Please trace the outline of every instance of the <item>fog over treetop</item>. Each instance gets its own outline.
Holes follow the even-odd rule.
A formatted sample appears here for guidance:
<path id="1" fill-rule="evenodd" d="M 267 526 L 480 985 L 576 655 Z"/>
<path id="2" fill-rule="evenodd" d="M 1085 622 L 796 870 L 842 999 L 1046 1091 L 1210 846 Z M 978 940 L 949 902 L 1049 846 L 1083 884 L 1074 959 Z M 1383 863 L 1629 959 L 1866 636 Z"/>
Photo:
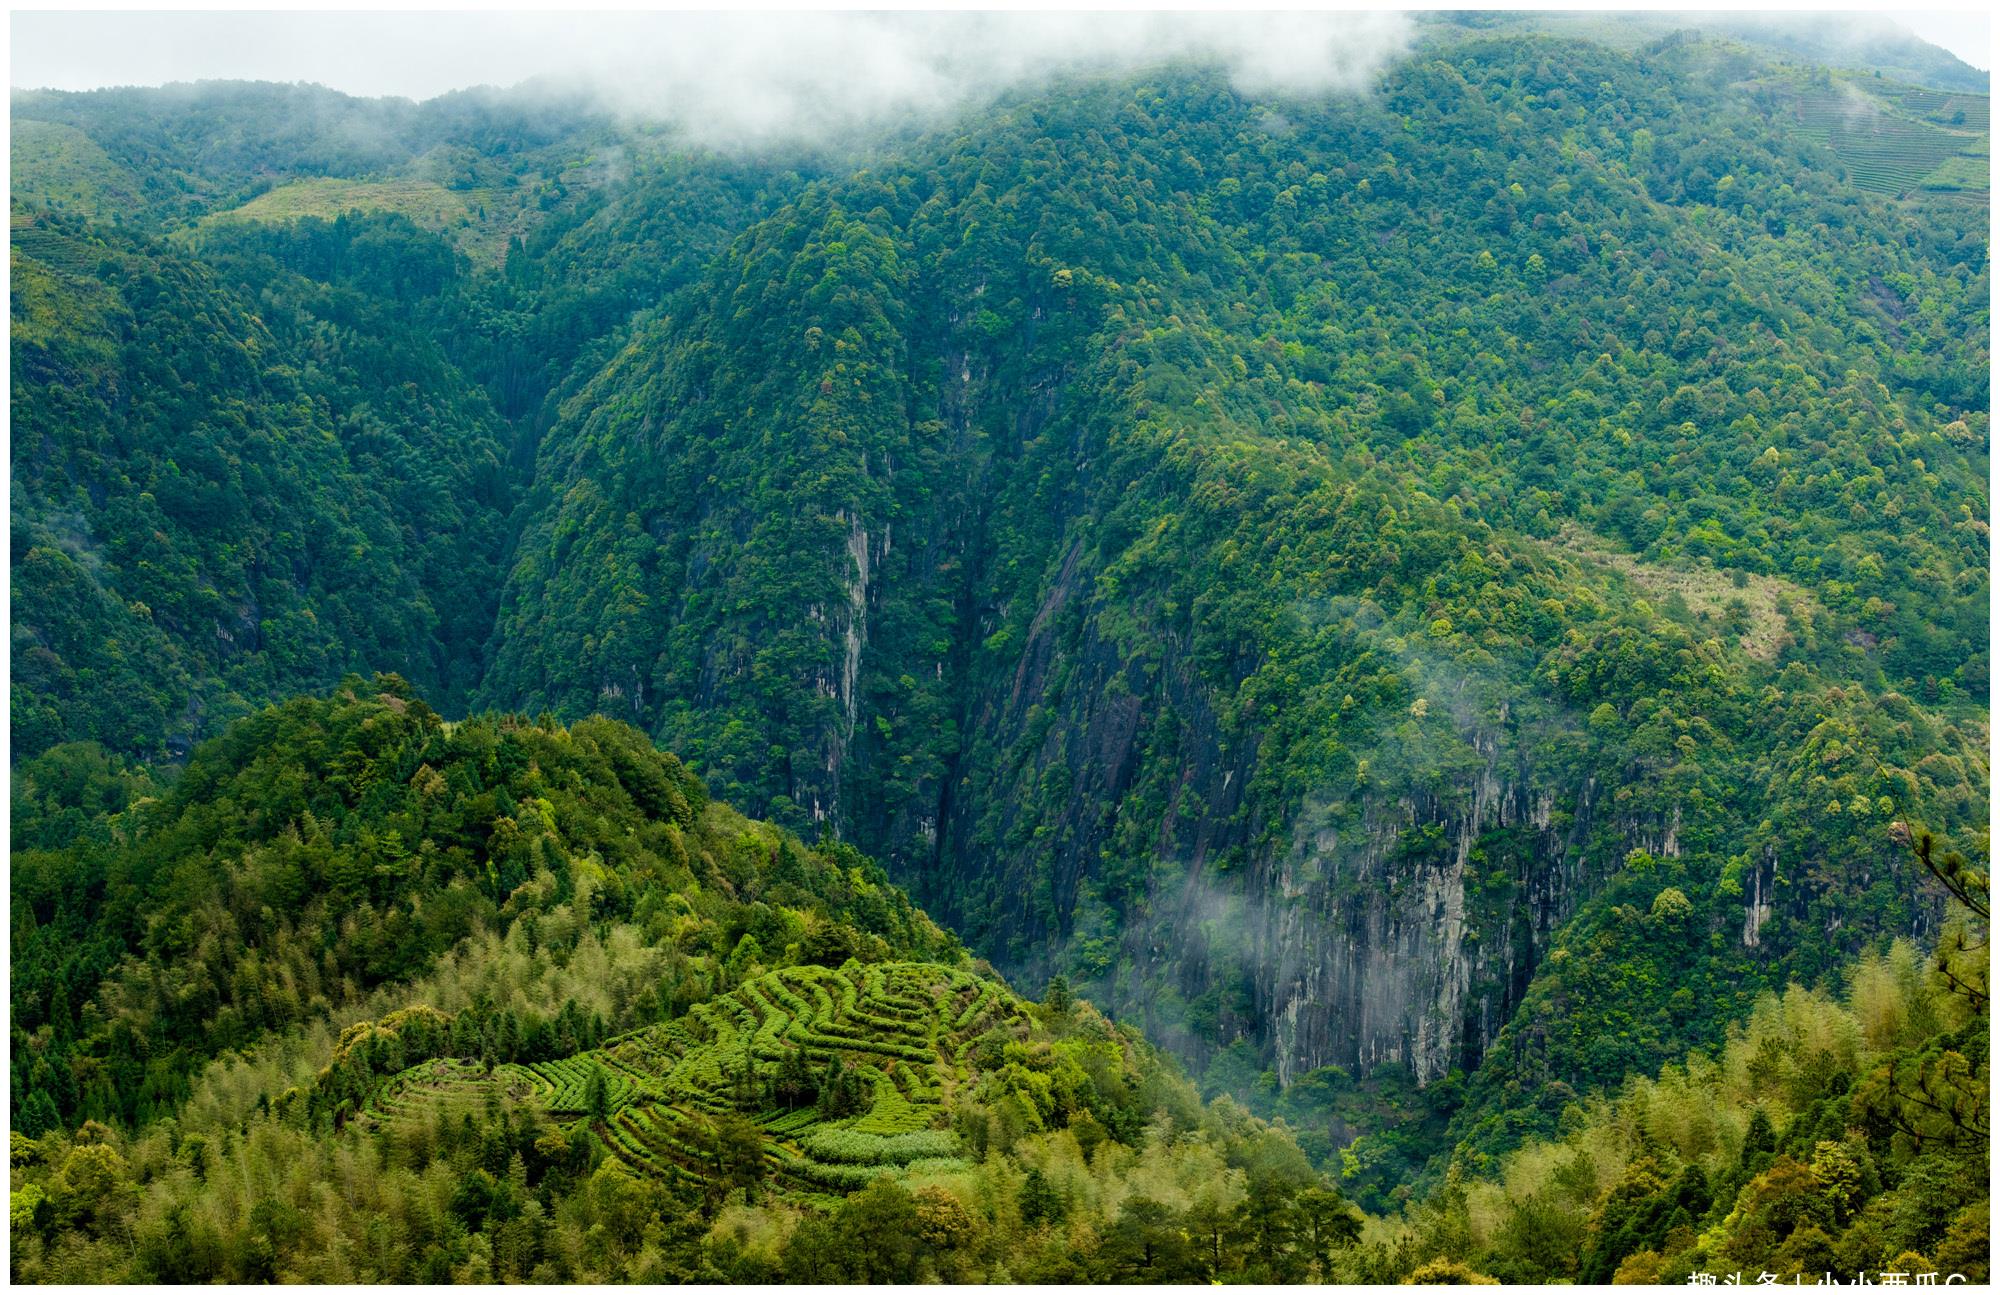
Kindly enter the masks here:
<path id="1" fill-rule="evenodd" d="M 1050 75 L 1131 68 L 1187 56 L 1219 60 L 1248 93 L 1300 93 L 1361 89 L 1376 69 L 1408 45 L 1412 24 L 1403 14 L 600 14 L 587 16 L 517 14 L 218 14 L 20 15 L 15 21 L 14 86 L 75 89 L 205 79 L 304 80 L 359 94 L 428 97 L 477 84 L 508 85 L 531 81 L 563 90 L 586 86 L 622 112 L 682 122 L 697 137 L 719 144 L 822 139 L 849 127 L 900 123 Z"/>

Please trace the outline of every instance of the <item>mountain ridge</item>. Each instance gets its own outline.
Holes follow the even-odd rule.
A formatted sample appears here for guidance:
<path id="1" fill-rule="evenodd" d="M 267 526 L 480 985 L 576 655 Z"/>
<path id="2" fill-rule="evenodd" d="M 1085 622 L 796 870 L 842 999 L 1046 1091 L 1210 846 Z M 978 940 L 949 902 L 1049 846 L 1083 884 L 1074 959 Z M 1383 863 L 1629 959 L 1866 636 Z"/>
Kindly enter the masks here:
<path id="1" fill-rule="evenodd" d="M 198 1064 L 382 985 L 340 987 L 373 957 L 412 977 L 488 922 L 627 889 L 581 857 L 542 878 L 558 830 L 519 788 L 501 815 L 519 837 L 445 904 L 405 910 L 423 811 L 366 840 L 298 837 L 341 894 L 365 895 L 381 929 L 330 937 L 331 971 L 281 941 L 291 977 L 320 988 L 263 1016 L 201 1014 L 263 1001 L 186 969 L 201 950 L 267 930 L 246 892 L 149 926 L 131 901 L 86 919 L 104 888 L 154 866 L 113 838 L 160 794 L 224 853 L 269 827 L 215 779 L 221 749 L 247 751 L 275 733 L 266 704 L 369 691 L 343 675 L 394 667 L 383 695 L 505 746 L 544 711 L 615 766 L 567 765 L 613 817 L 642 809 L 690 833 L 722 802 L 837 872 L 858 868 L 911 914 L 875 952 L 963 940 L 1018 983 L 1073 985 L 1189 1067 L 1202 1096 L 1286 1122 L 1373 1212 L 1553 1140 L 1575 1110 L 1690 1049 L 1720 1048 L 1762 994 L 1831 983 L 1893 938 L 1944 939 L 1950 906 L 1911 869 L 1896 823 L 1975 834 L 1988 798 L 1988 248 L 1970 172 L 1933 191 L 1934 137 L 1984 137 L 1968 109 L 1858 82 L 1895 130 L 1825 131 L 1806 119 L 1847 77 L 1772 60 L 1742 43 L 1649 40 L 1632 50 L 1539 34 L 1429 34 L 1365 94 L 1296 100 L 1188 64 L 1021 89 L 969 113 L 859 153 L 806 159 L 630 147 L 591 114 L 476 94 L 443 105 L 357 106 L 306 90 L 16 97 L 38 153 L 14 221 L 16 870 L 49 963 L 16 993 L 40 1028 L 41 1069 L 16 1067 L 16 1119 L 45 1128 L 107 1117 L 143 1127 L 179 1107 Z M 115 1029 L 88 1013 L 101 983 L 139 1015 Z M 248 883 L 186 858 L 190 894 Z M 669 1016 L 723 996 L 719 981 L 674 992 Z M 1864 174 L 1883 139 L 1912 157 Z"/>

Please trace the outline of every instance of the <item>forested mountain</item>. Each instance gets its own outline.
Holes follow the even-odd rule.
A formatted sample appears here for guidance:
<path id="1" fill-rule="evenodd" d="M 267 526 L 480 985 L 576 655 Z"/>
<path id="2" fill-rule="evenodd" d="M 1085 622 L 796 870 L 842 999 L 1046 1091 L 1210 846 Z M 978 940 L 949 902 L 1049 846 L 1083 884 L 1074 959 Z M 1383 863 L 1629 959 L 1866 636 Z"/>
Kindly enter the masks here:
<path id="1" fill-rule="evenodd" d="M 1584 11 L 1481 11 L 1460 10 L 1424 16 L 1447 40 L 1467 29 L 1492 34 L 1538 31 L 1583 37 L 1625 49 L 1639 49 L 1665 39 L 1721 38 L 1810 66 L 1853 70 L 1867 75 L 1913 82 L 1942 91 L 1962 91 L 1985 96 L 1991 77 L 1945 49 L 1925 41 L 1884 14 L 1853 12 L 1836 14 L 1801 11 L 1734 12 L 1622 11 L 1614 15 Z"/>
<path id="2" fill-rule="evenodd" d="M 405 334 L 391 341 L 368 324 L 441 285 L 452 269 L 447 248 L 359 233 L 347 283 L 316 284 L 274 273 L 252 294 L 232 291 L 216 265 L 49 214 L 17 219 L 13 240 L 14 510 L 13 735 L 23 756 L 80 737 L 138 754 L 185 753 L 189 741 L 255 702 L 331 681 L 352 664 L 395 659 L 440 699 L 462 698 L 476 680 L 514 487 L 504 471 L 506 433 L 489 400 L 432 346 Z"/>
<path id="3" fill-rule="evenodd" d="M 1957 71 L 1900 48 L 1888 76 L 1772 30 L 1611 37 L 1571 21 L 1435 21 L 1361 93 L 1259 96 L 1199 62 L 1031 84 L 922 129 L 810 151 L 723 154 L 546 89 L 374 102 L 298 86 L 15 95 L 13 242 L 14 1115 L 17 1275 L 357 1279 L 895 1277 L 1403 1280 L 1430 1263 L 1517 1280 L 1682 1276 L 1706 1264 L 1966 1258 L 1986 1131 L 1899 1125 L 1903 1074 L 1985 1111 L 1984 1001 L 1927 979 L 1918 953 L 1984 930 L 1912 857 L 1912 823 L 1982 859 L 1989 796 L 1987 100 Z M 382 1182 L 376 1206 L 316 1215 L 313 1193 L 358 1156 Z M 202 1184 L 284 1174 L 287 1216 L 234 1209 Z M 1671 1093 L 1715 1107 L 1702 1129 L 1634 1133 Z M 835 1244 L 854 1228 L 922 1237 L 889 1259 Z"/>
<path id="4" fill-rule="evenodd" d="M 162 239 L 17 204 L 12 218 L 15 498 L 14 741 L 21 756 L 79 737 L 131 754 L 184 756 L 191 743 L 263 701 L 333 684 L 348 669 L 392 664 L 438 702 L 462 710 L 482 677 L 517 504 L 543 401 L 586 351 L 637 308 L 676 286 L 758 204 L 762 172 L 718 161 L 693 164 L 638 190 L 655 198 L 611 214 L 587 198 L 531 235 L 545 262 L 523 256 L 505 276 L 484 275 L 447 237 L 395 212 L 354 212 L 294 222 L 220 221 Z"/>
<path id="5" fill-rule="evenodd" d="M 1073 973 L 1112 1010 L 1198 1058 L 1239 1043 L 1283 1085 L 1320 1066 L 1406 1065 L 1421 1084 L 1481 1066 L 1462 1128 L 1650 1067 L 1746 1010 L 1759 988 L 1828 971 L 1878 933 L 1930 929 L 1885 832 L 1897 801 L 1954 830 L 1985 810 L 1983 709 L 1956 699 L 1985 689 L 1985 238 L 1977 220 L 1884 208 L 1810 175 L 1810 153 L 1692 73 L 1579 47 L 1501 41 L 1395 70 L 1374 101 L 1271 109 L 1201 77 L 1051 93 L 915 147 L 921 161 L 815 185 L 737 242 L 706 279 L 571 400 L 545 441 L 502 607 L 484 700 L 626 716 L 696 762 L 719 792 L 802 827 L 825 823 L 884 859 L 928 908 L 1008 967 Z M 1549 953 L 1670 885 L 1690 898 L 1690 929 L 1549 967 Z M 1933 314 L 1893 318 L 1869 287 L 1900 274 Z"/>
<path id="6" fill-rule="evenodd" d="M 202 82 L 154 88 L 127 87 L 84 94 L 16 90 L 14 114 L 30 124 L 18 135 L 13 197 L 53 202 L 144 225 L 223 210 L 285 182 L 307 178 L 370 179 L 392 174 L 422 177 L 450 190 L 541 188 L 550 181 L 550 163 L 610 137 L 607 115 L 584 98 L 469 90 L 419 104 L 403 99 L 364 99 L 304 84 Z"/>

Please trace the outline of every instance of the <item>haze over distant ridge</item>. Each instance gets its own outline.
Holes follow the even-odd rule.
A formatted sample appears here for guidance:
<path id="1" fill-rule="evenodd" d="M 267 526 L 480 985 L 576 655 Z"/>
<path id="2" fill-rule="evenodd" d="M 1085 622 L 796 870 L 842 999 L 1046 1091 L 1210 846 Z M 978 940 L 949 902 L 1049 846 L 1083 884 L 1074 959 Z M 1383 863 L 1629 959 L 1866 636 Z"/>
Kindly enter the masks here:
<path id="1" fill-rule="evenodd" d="M 426 98 L 462 88 L 536 81 L 561 90 L 585 85 L 625 112 L 683 122 L 697 136 L 720 143 L 822 138 L 848 128 L 923 117 L 1051 74 L 1135 67 L 1188 55 L 1225 62 L 1242 89 L 1255 93 L 1316 93 L 1359 89 L 1409 42 L 1413 23 L 1402 13 L 883 14 L 879 13 L 478 14 L 17 14 L 12 80 L 16 88 L 79 89 L 206 79 L 313 81 L 353 94 Z"/>
<path id="2" fill-rule="evenodd" d="M 1358 90 L 1409 46 L 1423 19 L 1410 13 L 595 13 L 70 13 L 17 13 L 12 19 L 12 86 L 75 90 L 213 79 L 316 82 L 350 94 L 424 99 L 466 88 L 538 82 L 560 91 L 586 86 L 622 112 L 679 122 L 705 142 L 724 144 L 825 140 L 845 130 L 920 119 L 1050 75 L 1131 68 L 1189 55 L 1217 59 L 1248 93 L 1303 94 Z M 1816 40 L 1865 46 L 1919 34 L 1982 70 L 1990 65 L 1988 24 L 1977 13 L 1914 11 L 1907 14 L 1687 14 L 1727 30 L 1744 22 L 1811 17 Z"/>

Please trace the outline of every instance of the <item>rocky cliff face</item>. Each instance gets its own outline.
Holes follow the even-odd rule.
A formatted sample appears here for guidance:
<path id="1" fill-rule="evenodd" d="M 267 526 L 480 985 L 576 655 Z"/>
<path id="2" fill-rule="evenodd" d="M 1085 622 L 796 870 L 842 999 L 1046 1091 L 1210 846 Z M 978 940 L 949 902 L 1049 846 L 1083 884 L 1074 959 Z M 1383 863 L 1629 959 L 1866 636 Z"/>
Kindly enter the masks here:
<path id="1" fill-rule="evenodd" d="M 1464 737 L 1476 771 L 1430 788 L 1353 788 L 1286 806 L 1256 792 L 1258 735 L 1226 733 L 1179 637 L 1164 633 L 1142 658 L 1129 657 L 1093 630 L 1083 548 L 1072 544 L 1047 590 L 1011 670 L 966 707 L 968 727 L 1008 756 L 994 767 L 961 766 L 938 810 L 939 835 L 923 849 L 878 842 L 931 907 L 1028 984 L 1059 969 L 1082 977 L 1093 995 L 1193 1061 L 1240 1036 L 1266 1050 L 1282 1082 L 1322 1065 L 1407 1064 L 1423 1083 L 1476 1063 L 1513 1010 L 1556 930 L 1603 871 L 1584 862 L 1598 810 L 1595 782 L 1537 771 L 1534 732 L 1473 732 Z M 1030 797 L 1055 785 L 1055 801 Z"/>
<path id="2" fill-rule="evenodd" d="M 1398 737 L 1385 732 L 1376 762 L 1397 772 L 1287 800 L 1259 776 L 1264 732 L 1224 722 L 1216 699 L 1232 690 L 1201 678 L 1184 634 L 1154 625 L 1119 644 L 1099 630 L 1097 555 L 1078 539 L 1059 554 L 1019 646 L 981 689 L 967 679 L 960 720 L 971 741 L 946 779 L 921 841 L 893 833 L 864 844 L 888 857 L 931 909 L 1026 984 L 1060 970 L 1199 1067 L 1216 1048 L 1247 1037 L 1286 1083 L 1327 1064 L 1362 1072 L 1384 1062 L 1407 1066 L 1422 1084 L 1477 1065 L 1514 1013 L 1559 930 L 1620 866 L 1630 850 L 1677 856 L 1682 810 L 1672 798 L 1605 794 L 1601 771 L 1581 755 L 1583 723 L 1567 710 L 1500 704 L 1495 720 L 1466 705 L 1445 751 L 1392 751 Z"/>
<path id="3" fill-rule="evenodd" d="M 1344 828 L 1323 804 L 1307 805 L 1295 826 L 1295 846 L 1267 869 L 1271 972 L 1266 982 L 1272 1017 L 1272 1056 L 1282 1082 L 1329 1063 L 1362 1070 L 1383 1062 L 1405 1063 L 1424 1084 L 1459 1066 L 1470 1070 L 1491 1044 L 1547 950 L 1549 938 L 1586 894 L 1580 857 L 1592 809 L 1588 784 L 1562 799 L 1575 808 L 1564 828 L 1553 826 L 1556 791 L 1535 786 L 1528 768 L 1500 769 L 1496 742 L 1476 742 L 1490 759 L 1470 783 L 1438 794 L 1365 799 L 1359 824 Z"/>

